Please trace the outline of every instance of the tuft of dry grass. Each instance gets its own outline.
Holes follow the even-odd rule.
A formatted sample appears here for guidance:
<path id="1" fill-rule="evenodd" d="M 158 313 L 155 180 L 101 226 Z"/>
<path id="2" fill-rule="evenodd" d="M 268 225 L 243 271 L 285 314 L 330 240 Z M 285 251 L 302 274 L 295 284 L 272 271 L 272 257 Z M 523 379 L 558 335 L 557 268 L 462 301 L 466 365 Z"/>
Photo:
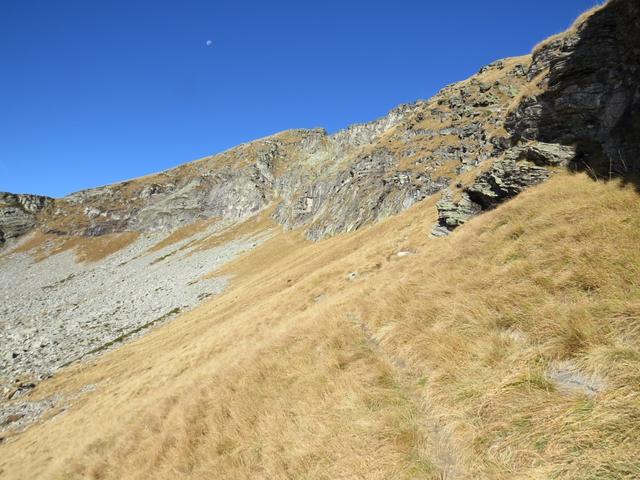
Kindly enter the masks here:
<path id="1" fill-rule="evenodd" d="M 540 42 L 533 48 L 532 53 L 534 56 L 541 51 L 541 50 L 555 42 L 574 34 L 580 30 L 588 19 L 607 5 L 607 0 L 594 6 L 581 14 L 577 18 L 568 29 L 564 31 L 551 36 Z"/>

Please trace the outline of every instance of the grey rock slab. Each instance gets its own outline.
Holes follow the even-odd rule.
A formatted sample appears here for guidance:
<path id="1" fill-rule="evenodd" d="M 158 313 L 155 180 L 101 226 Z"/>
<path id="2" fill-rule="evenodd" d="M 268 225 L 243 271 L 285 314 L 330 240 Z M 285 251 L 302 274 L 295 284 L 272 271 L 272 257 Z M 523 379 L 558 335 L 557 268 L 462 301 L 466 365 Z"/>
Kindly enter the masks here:
<path id="1" fill-rule="evenodd" d="M 604 381 L 593 375 L 588 375 L 583 372 L 572 361 L 563 361 L 553 365 L 549 368 L 548 375 L 551 380 L 556 384 L 559 389 L 568 393 L 581 393 L 588 396 L 592 396 L 604 389 Z"/>

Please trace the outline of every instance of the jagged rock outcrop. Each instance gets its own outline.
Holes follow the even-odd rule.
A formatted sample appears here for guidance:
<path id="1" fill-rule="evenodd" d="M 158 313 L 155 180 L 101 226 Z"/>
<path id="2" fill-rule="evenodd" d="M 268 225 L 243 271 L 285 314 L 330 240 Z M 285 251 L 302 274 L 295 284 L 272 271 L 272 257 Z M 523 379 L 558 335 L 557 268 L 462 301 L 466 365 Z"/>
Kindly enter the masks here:
<path id="1" fill-rule="evenodd" d="M 44 196 L 24 194 L 15 194 L 4 192 L 0 192 L 0 247 L 9 239 L 18 237 L 32 228 L 36 223 L 36 216 L 39 211 L 52 203 L 53 199 Z"/>
<path id="2" fill-rule="evenodd" d="M 538 143 L 531 144 L 509 150 L 503 157 L 495 161 L 489 170 L 478 175 L 472 184 L 464 189 L 471 201 L 479 205 L 484 210 L 491 208 L 504 201 L 515 196 L 526 188 L 536 185 L 544 181 L 550 176 L 551 172 L 547 167 L 558 166 L 567 166 L 575 159 L 575 150 L 571 147 L 552 144 Z"/>
<path id="3" fill-rule="evenodd" d="M 453 201 L 453 194 L 450 190 L 446 190 L 441 199 L 436 205 L 438 212 L 438 222 L 433 228 L 431 234 L 435 237 L 447 236 L 450 232 L 470 219 L 482 211 L 482 207 L 477 203 L 472 201 L 469 197 L 467 193 L 463 192 L 459 201 Z"/>
<path id="4" fill-rule="evenodd" d="M 482 210 L 491 208 L 504 201 L 515 196 L 528 187 L 539 184 L 549 177 L 549 172 L 546 168 L 525 162 L 520 162 L 511 157 L 497 160 L 491 168 L 477 177 L 471 186 L 465 188 L 465 192 L 471 201 L 480 206 Z"/>
<path id="5" fill-rule="evenodd" d="M 277 209 L 273 217 L 287 228 L 296 228 L 307 225 L 307 237 L 317 240 L 336 233 L 354 230 L 365 224 L 397 213 L 447 186 L 450 180 L 445 177 L 432 178 L 427 174 L 398 170 L 397 160 L 391 152 L 385 149 L 381 149 L 356 160 L 346 169 L 337 173 L 333 179 L 322 178 L 307 185 L 303 185 L 301 194 L 288 195 Z"/>
<path id="6" fill-rule="evenodd" d="M 613 0 L 586 15 L 570 31 L 544 43 L 535 51 L 527 76 L 538 92 L 526 96 L 505 122 L 515 140 L 532 140 L 576 146 L 580 164 L 594 174 L 605 178 L 612 174 L 627 176 L 640 171 L 640 81 L 640 3 L 629 0 Z"/>
<path id="7" fill-rule="evenodd" d="M 510 155 L 515 159 L 525 159 L 530 161 L 539 166 L 561 166 L 568 167 L 575 159 L 576 153 L 574 147 L 555 144 L 551 144 L 540 142 L 534 142 L 511 150 Z"/>
<path id="8" fill-rule="evenodd" d="M 466 186 L 461 200 L 455 203 L 445 196 L 438 205 L 439 221 L 432 234 L 443 235 L 468 219 L 474 208 L 488 209 L 549 177 L 550 168 L 562 166 L 575 170 L 583 169 L 593 176 L 607 179 L 618 175 L 634 182 L 640 166 L 640 3 L 626 0 L 612 0 L 582 16 L 570 30 L 542 43 L 534 52 L 526 74 L 527 81 L 521 100 L 507 115 L 504 126 L 509 135 L 492 139 L 495 149 L 504 153 L 488 171 L 480 174 L 470 186 Z"/>
<path id="9" fill-rule="evenodd" d="M 450 189 L 444 192 L 441 200 L 437 203 L 438 215 L 438 222 L 434 227 L 431 234 L 437 237 L 444 236 L 482 211 L 492 208 L 510 198 L 514 197 L 525 189 L 538 184 L 548 179 L 552 172 L 550 167 L 567 167 L 575 160 L 575 151 L 573 147 L 536 142 L 509 149 L 500 158 L 496 159 L 489 169 L 479 174 L 471 184 L 463 187 L 463 191 L 458 201 L 454 201 Z"/>

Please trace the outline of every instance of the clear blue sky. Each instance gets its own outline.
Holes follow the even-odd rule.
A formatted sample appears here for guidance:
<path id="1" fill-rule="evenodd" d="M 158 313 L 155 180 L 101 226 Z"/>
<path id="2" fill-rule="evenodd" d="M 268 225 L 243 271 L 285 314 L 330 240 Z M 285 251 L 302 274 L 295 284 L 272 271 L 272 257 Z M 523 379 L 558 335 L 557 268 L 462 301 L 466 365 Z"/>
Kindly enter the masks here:
<path id="1" fill-rule="evenodd" d="M 0 0 L 0 190 L 61 196 L 74 191 L 162 170 L 288 128 L 324 127 L 331 131 L 381 116 L 397 104 L 430 97 L 444 85 L 468 77 L 485 64 L 499 58 L 527 53 L 536 42 L 567 27 L 579 13 L 598 2 L 594 0 L 479 1 L 377 0 L 274 1 L 134 0 Z"/>

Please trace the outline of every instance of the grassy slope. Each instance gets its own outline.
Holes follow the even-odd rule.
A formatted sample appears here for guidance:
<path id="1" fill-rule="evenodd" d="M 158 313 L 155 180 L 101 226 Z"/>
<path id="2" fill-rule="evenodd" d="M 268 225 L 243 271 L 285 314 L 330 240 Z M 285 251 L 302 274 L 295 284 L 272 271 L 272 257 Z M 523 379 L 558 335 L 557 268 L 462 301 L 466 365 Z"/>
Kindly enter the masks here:
<path id="1" fill-rule="evenodd" d="M 638 195 L 630 187 L 592 182 L 585 177 L 563 174 L 467 224 L 445 240 L 426 237 L 434 218 L 433 198 L 399 215 L 360 231 L 311 245 L 296 233 L 283 233 L 224 269 L 236 276 L 229 291 L 139 340 L 86 365 L 65 370 L 33 392 L 43 397 L 57 390 L 72 394 L 88 383 L 98 385 L 95 391 L 82 395 L 71 409 L 0 446 L 1 478 L 370 478 L 640 478 L 640 218 L 637 214 Z M 557 361 L 569 361 L 602 380 L 606 388 L 593 397 L 558 389 L 547 373 Z M 397 257 L 400 250 L 413 250 L 413 255 Z"/>

